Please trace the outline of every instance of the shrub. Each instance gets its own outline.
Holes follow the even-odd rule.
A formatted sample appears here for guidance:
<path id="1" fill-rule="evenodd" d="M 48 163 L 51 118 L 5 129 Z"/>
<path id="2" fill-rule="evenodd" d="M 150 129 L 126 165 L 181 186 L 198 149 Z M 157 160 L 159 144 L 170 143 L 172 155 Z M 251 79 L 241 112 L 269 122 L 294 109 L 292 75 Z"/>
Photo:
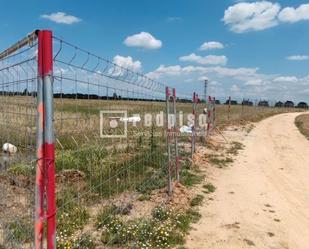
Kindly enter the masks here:
<path id="1" fill-rule="evenodd" d="M 202 182 L 204 178 L 204 177 L 200 172 L 195 169 L 196 170 L 191 170 L 190 167 L 190 165 L 188 161 L 185 161 L 182 166 L 181 168 L 180 175 L 180 183 L 185 186 L 187 187 L 191 187 Z"/>
<path id="2" fill-rule="evenodd" d="M 244 145 L 243 144 L 239 142 L 233 141 L 231 146 L 227 151 L 228 154 L 237 155 L 239 151 L 240 149 L 241 151 L 244 147 Z"/>
<path id="3" fill-rule="evenodd" d="M 101 228 L 106 225 L 110 223 L 111 221 L 111 219 L 114 214 L 114 207 L 112 206 L 107 206 L 109 207 L 104 207 L 99 213 L 97 216 L 96 222 L 96 226 L 97 228 Z"/>
<path id="4" fill-rule="evenodd" d="M 202 204 L 204 197 L 204 196 L 197 194 L 199 195 L 197 195 L 191 200 L 190 204 L 193 208 L 193 206 L 198 206 Z"/>
<path id="5" fill-rule="evenodd" d="M 33 164 L 34 165 L 30 164 L 18 163 L 9 168 L 8 171 L 10 174 L 17 175 L 15 176 L 21 175 L 25 176 L 30 177 L 35 175 L 35 165 Z"/>
<path id="6" fill-rule="evenodd" d="M 26 243 L 32 241 L 34 235 L 33 232 L 33 225 L 31 221 L 19 220 L 17 222 L 17 220 L 8 224 L 8 228 L 10 232 L 11 233 L 7 235 L 10 237 L 13 237 L 15 241 L 19 243 L 20 244 Z"/>
<path id="7" fill-rule="evenodd" d="M 161 207 L 155 207 L 152 211 L 152 217 L 157 220 L 160 221 L 165 221 L 170 215 L 169 210 L 165 208 Z"/>
<path id="8" fill-rule="evenodd" d="M 79 248 L 88 249 L 94 249 L 96 248 L 94 243 L 93 240 L 90 235 L 81 234 L 83 235 L 75 236 L 74 236 L 71 238 L 66 239 L 66 241 L 57 241 L 57 249 L 81 249 Z"/>
<path id="9" fill-rule="evenodd" d="M 175 210 L 164 207 L 155 207 L 152 212 L 152 217 L 148 219 L 142 218 L 132 220 L 125 222 L 121 220 L 110 212 L 110 210 L 106 210 L 98 215 L 99 226 L 102 231 L 101 238 L 101 242 L 105 244 L 113 244 L 124 248 L 128 246 L 130 248 L 167 248 L 184 243 L 184 237 L 190 228 L 190 223 L 197 221 L 198 214 L 193 210 L 182 213 L 176 212 Z M 103 217 L 104 222 L 101 221 Z"/>
<path id="10" fill-rule="evenodd" d="M 207 193 L 213 193 L 216 189 L 216 188 L 213 184 L 209 183 L 206 184 L 202 186 L 204 187 L 202 188 L 206 189 Z"/>
<path id="11" fill-rule="evenodd" d="M 89 218 L 89 215 L 86 209 L 74 203 L 70 203 L 69 205 L 65 206 L 58 210 L 57 215 L 57 249 L 72 248 L 72 243 L 76 241 L 78 238 L 73 234 L 77 231 L 80 230 L 84 227 L 87 222 Z"/>

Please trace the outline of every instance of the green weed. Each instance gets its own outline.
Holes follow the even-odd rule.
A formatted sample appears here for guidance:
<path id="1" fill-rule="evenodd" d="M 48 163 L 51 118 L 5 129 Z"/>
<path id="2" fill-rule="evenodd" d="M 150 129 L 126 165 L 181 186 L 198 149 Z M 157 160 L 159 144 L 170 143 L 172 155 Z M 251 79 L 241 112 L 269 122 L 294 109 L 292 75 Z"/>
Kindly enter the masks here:
<path id="1" fill-rule="evenodd" d="M 198 195 L 200 194 L 196 195 L 191 201 L 190 204 L 192 207 L 201 205 L 204 199 L 204 196 L 202 195 Z"/>

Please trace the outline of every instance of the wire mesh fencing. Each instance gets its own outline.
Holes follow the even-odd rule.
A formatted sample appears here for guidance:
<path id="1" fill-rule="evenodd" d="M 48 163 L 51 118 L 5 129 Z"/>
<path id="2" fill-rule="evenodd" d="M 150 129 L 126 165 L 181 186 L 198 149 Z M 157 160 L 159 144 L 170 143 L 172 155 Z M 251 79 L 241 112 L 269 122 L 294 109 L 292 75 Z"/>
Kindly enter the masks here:
<path id="1" fill-rule="evenodd" d="M 216 105 L 216 99 L 212 97 L 202 102 L 196 92 L 191 96 L 176 95 L 176 89 L 150 79 L 123 58 L 110 61 L 66 41 L 52 36 L 51 32 L 36 31 L 0 54 L 0 76 L 1 96 L 0 123 L 1 127 L 0 142 L 3 148 L 0 164 L 0 248 L 12 249 L 19 248 L 55 249 L 74 248 L 166 248 L 171 235 L 177 228 L 177 218 L 175 213 L 169 220 L 162 207 L 171 200 L 173 191 L 190 174 L 188 166 L 199 145 L 205 145 L 215 126 L 243 120 L 254 120 L 270 113 L 265 111 L 261 101 L 254 107 L 243 101 L 242 105 L 234 106 L 230 98 L 229 105 Z M 55 220 L 57 224 L 57 231 L 55 234 Z"/>
<path id="2" fill-rule="evenodd" d="M 152 215 L 155 206 L 160 206 L 168 200 L 175 181 L 179 181 L 180 173 L 178 146 L 176 106 L 177 100 L 175 89 L 166 88 L 163 84 L 154 81 L 131 68 L 127 68 L 98 56 L 56 37 L 51 37 L 51 32 L 37 31 L 30 36 L 14 45 L 0 55 L 1 59 L 1 144 L 7 145 L 6 152 L 1 158 L 1 207 L 5 209 L 0 218 L 0 245 L 5 248 L 56 248 L 91 248 L 99 245 L 107 248 L 115 244 L 136 247 L 153 243 L 163 245 L 160 235 L 150 239 L 137 239 L 132 234 L 136 230 L 132 228 L 146 225 L 142 217 Z M 118 218 L 120 214 L 128 215 L 127 219 L 134 218 L 125 234 L 114 227 L 123 225 L 124 220 Z M 148 202 L 148 209 L 138 203 L 139 199 L 147 199 L 152 191 L 157 191 L 156 198 Z M 57 223 L 57 232 L 55 236 L 55 219 Z"/>
<path id="3" fill-rule="evenodd" d="M 173 181 L 177 172 L 176 160 L 177 156 L 175 137 L 171 138 L 169 131 L 175 130 L 175 125 L 168 125 L 168 115 L 176 112 L 176 102 L 175 93 L 170 88 L 171 95 L 167 95 L 165 86 L 148 78 L 132 69 L 123 67 L 100 57 L 54 36 L 55 46 L 54 67 L 54 104 L 56 151 L 57 211 L 57 248 L 63 248 L 68 245 L 75 247 L 79 244 L 100 244 L 106 248 L 113 245 L 130 245 L 138 248 L 140 243 L 155 243 L 148 241 L 141 241 L 131 234 L 135 231 L 131 226 L 124 231 L 124 219 L 134 218 L 132 222 L 137 226 L 144 225 L 142 217 L 149 215 L 153 206 L 145 207 L 139 203 L 138 199 L 147 197 L 152 190 L 165 189 L 154 203 L 161 204 L 166 200 L 166 189 L 171 195 Z M 98 236 L 96 241 L 90 241 L 94 234 Z M 166 128 L 172 129 L 167 132 Z"/>
<path id="4" fill-rule="evenodd" d="M 0 100 L 0 142 L 3 151 L 1 156 L 0 169 L 0 245 L 5 248 L 34 248 L 34 242 L 33 222 L 34 212 L 34 190 L 36 163 L 36 121 L 37 63 L 37 43 L 31 34 L 20 43 L 15 45 L 13 55 L 10 51 L 6 51 L 0 55 L 0 88 L 1 93 Z"/>

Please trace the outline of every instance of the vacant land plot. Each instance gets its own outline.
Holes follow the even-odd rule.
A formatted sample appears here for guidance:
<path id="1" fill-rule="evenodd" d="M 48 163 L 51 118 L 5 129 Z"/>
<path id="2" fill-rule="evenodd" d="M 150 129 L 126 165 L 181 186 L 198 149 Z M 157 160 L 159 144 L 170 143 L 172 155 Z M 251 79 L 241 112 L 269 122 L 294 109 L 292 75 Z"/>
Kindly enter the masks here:
<path id="1" fill-rule="evenodd" d="M 190 137 L 181 138 L 179 148 L 181 163 L 180 184 L 176 185 L 173 197 L 169 199 L 166 193 L 167 177 L 166 169 L 167 165 L 166 140 L 163 127 L 137 125 L 128 127 L 128 138 L 100 138 L 100 110 L 128 110 L 128 115 L 149 113 L 154 115 L 165 111 L 165 102 L 153 101 L 70 99 L 54 99 L 55 117 L 54 121 L 56 142 L 57 218 L 57 248 L 78 248 L 79 244 L 86 248 L 101 248 L 112 247 L 125 248 L 133 245 L 137 248 L 162 248 L 184 243 L 184 238 L 192 222 L 196 222 L 199 216 L 194 207 L 202 202 L 201 197 L 192 195 L 192 187 L 202 181 L 204 175 L 197 169 L 191 167 L 190 154 Z M 7 248 L 30 248 L 33 237 L 32 229 L 34 180 L 36 163 L 35 150 L 35 112 L 35 99 L 31 97 L 15 97 L 5 96 L 1 98 L 6 105 L 0 112 L 1 126 L 0 143 L 10 142 L 19 148 L 17 155 L 6 159 L 5 170 L 1 172 L 1 188 L 2 196 L 0 206 L 9 211 L 0 216 L 5 232 L 0 242 L 7 245 Z M 220 105 L 217 108 L 216 123 L 218 127 L 257 121 L 274 114 L 291 111 L 288 109 L 232 106 L 228 120 L 228 106 Z M 192 112 L 192 103 L 177 103 L 177 110 L 187 114 Z M 202 112 L 204 104 L 199 104 L 198 113 Z M 5 243 L 8 239 L 12 242 L 14 237 L 14 243 L 10 244 Z"/>

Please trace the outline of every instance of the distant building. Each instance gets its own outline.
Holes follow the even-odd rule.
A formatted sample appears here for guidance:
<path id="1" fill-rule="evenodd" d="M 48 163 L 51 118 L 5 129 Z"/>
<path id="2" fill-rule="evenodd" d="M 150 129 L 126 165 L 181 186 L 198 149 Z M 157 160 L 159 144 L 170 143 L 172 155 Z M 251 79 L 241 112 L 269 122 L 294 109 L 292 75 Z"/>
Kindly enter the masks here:
<path id="1" fill-rule="evenodd" d="M 289 108 L 293 108 L 294 106 L 294 102 L 292 101 L 287 101 L 284 103 L 284 107 Z"/>
<path id="2" fill-rule="evenodd" d="M 305 102 L 299 102 L 297 106 L 299 108 L 308 109 L 308 104 Z"/>
<path id="3" fill-rule="evenodd" d="M 270 107 L 269 106 L 269 102 L 265 100 L 261 100 L 260 102 L 259 100 L 258 106 Z"/>
<path id="4" fill-rule="evenodd" d="M 278 108 L 284 107 L 284 103 L 280 101 L 278 101 L 277 103 L 276 101 L 275 107 L 280 107 Z"/>

